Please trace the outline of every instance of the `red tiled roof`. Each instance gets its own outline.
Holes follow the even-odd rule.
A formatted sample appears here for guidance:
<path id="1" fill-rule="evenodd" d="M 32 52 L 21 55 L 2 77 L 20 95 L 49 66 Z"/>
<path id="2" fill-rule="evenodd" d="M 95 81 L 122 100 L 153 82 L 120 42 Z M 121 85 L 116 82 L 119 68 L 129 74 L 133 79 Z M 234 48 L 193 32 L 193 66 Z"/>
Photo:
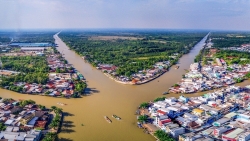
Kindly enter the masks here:
<path id="1" fill-rule="evenodd" d="M 166 112 L 159 110 L 157 110 L 158 113 L 163 114 L 164 114 L 165 116 Z"/>
<path id="2" fill-rule="evenodd" d="M 44 128 L 45 128 L 47 121 L 37 121 L 35 125 L 35 127 Z"/>

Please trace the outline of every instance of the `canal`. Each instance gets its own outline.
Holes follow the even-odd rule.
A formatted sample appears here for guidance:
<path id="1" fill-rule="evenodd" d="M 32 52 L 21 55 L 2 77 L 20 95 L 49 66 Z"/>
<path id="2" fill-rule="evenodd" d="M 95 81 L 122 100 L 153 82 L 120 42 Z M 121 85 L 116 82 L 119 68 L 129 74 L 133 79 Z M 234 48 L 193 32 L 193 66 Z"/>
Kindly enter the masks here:
<path id="1" fill-rule="evenodd" d="M 136 141 L 152 141 L 156 140 L 152 136 L 145 134 L 142 130 L 137 128 L 136 123 L 136 117 L 134 114 L 136 109 L 140 103 L 152 100 L 161 96 L 164 91 L 168 90 L 169 87 L 180 80 L 185 71 L 193 61 L 195 57 L 203 46 L 207 36 L 204 37 L 190 52 L 191 53 L 185 55 L 180 59 L 179 64 L 180 68 L 176 69 L 172 68 L 166 73 L 160 77 L 146 84 L 136 86 L 132 85 L 125 85 L 117 83 L 102 74 L 102 72 L 96 69 L 86 62 L 78 55 L 71 51 L 59 37 L 55 34 L 55 43 L 58 44 L 58 49 L 70 63 L 74 65 L 74 67 L 82 73 L 86 79 L 88 85 L 87 92 L 89 95 L 81 98 L 73 99 L 55 98 L 51 97 L 20 94 L 2 89 L 0 91 L 2 97 L 18 99 L 31 99 L 37 101 L 38 104 L 42 104 L 49 107 L 53 105 L 63 108 L 66 113 L 62 130 L 59 136 L 62 140 L 72 141 L 70 140 L 79 141 L 129 141 L 127 140 Z M 122 118 L 122 121 L 117 121 L 110 116 L 114 113 Z M 105 115 L 110 117 L 113 122 L 110 125 L 104 118 Z M 68 106 L 60 106 L 56 104 L 57 102 L 66 103 Z M 190 94 L 186 96 L 196 96 L 202 93 Z M 249 81 L 246 81 L 240 85 L 244 85 L 249 84 Z M 170 94 L 166 96 L 178 96 L 178 94 Z"/>

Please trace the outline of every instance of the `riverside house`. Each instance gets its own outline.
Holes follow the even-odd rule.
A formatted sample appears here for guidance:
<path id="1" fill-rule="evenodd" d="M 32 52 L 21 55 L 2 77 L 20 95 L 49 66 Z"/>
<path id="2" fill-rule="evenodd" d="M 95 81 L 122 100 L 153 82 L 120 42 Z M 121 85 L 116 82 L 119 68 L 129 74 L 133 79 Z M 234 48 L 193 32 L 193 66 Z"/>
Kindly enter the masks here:
<path id="1" fill-rule="evenodd" d="M 229 86 L 219 90 L 196 97 L 186 98 L 181 95 L 179 99 L 173 98 L 166 98 L 162 101 L 154 102 L 148 108 L 149 114 L 149 118 L 153 120 L 153 124 L 160 130 L 164 131 L 174 138 L 184 141 L 191 139 L 194 140 L 202 139 L 211 140 L 224 140 L 237 141 L 241 139 L 249 139 L 250 137 L 249 130 L 250 132 L 250 115 L 249 106 L 248 102 L 250 101 L 250 86 L 243 87 L 233 86 Z M 178 111 L 184 111 L 182 112 L 176 112 Z"/>
<path id="2" fill-rule="evenodd" d="M 44 133 L 41 133 L 48 129 L 48 124 L 53 118 L 52 114 L 49 110 L 45 110 L 41 109 L 38 105 L 34 104 L 29 104 L 23 107 L 19 106 L 19 103 L 23 100 L 14 101 L 16 100 L 10 99 L 1 99 L 0 102 L 0 121 L 3 125 L 3 131 L 0 132 L 0 140 L 6 140 L 31 141 L 36 141 L 41 140 L 42 137 Z"/>

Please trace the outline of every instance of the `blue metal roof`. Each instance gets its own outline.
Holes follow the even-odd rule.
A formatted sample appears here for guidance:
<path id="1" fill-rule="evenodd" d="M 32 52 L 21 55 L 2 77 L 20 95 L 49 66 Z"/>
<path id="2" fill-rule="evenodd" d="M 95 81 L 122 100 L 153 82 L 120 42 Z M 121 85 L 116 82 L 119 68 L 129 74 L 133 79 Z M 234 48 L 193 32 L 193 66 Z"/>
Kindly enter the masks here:
<path id="1" fill-rule="evenodd" d="M 25 47 L 48 47 L 53 45 L 50 43 L 11 43 L 10 46 L 14 46 Z"/>

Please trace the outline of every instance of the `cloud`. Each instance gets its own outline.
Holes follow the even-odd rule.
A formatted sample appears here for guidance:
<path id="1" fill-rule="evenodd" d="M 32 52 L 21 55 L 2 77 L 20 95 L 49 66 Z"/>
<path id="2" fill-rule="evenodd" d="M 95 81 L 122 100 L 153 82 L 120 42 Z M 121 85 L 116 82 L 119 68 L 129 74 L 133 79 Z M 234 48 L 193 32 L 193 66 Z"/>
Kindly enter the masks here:
<path id="1" fill-rule="evenodd" d="M 250 24 L 250 0 L 135 0 L 70 0 L 72 1 L 64 0 L 36 0 L 32 1 L 24 0 L 7 0 L 9 1 L 0 0 L 0 18 L 5 20 L 0 20 L 0 29 L 11 28 L 89 28 L 195 28 L 199 29 L 203 28 L 246 29 L 250 30 L 249 24 Z M 240 28 L 236 21 L 240 21 Z"/>

